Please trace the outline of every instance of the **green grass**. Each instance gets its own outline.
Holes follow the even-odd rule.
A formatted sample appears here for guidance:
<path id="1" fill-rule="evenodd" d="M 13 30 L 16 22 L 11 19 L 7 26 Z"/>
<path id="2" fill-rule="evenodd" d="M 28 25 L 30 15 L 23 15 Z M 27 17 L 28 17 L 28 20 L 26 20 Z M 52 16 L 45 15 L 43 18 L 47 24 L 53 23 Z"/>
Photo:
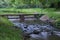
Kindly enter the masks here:
<path id="1" fill-rule="evenodd" d="M 9 21 L 7 21 L 9 20 L 3 17 L 0 17 L 0 40 L 23 40 L 22 31 L 20 29 L 13 27 L 13 24 Z"/>
<path id="2" fill-rule="evenodd" d="M 20 9 L 10 8 L 0 8 L 0 14 L 9 14 L 7 13 L 14 14 L 18 14 L 19 13 L 20 15 L 21 12 L 27 14 L 28 13 L 29 14 L 37 12 L 41 14 L 42 13 L 46 13 L 50 11 L 53 12 L 51 11 L 55 9 L 48 9 L 47 7 L 47 9 L 35 8 L 24 9 Z"/>

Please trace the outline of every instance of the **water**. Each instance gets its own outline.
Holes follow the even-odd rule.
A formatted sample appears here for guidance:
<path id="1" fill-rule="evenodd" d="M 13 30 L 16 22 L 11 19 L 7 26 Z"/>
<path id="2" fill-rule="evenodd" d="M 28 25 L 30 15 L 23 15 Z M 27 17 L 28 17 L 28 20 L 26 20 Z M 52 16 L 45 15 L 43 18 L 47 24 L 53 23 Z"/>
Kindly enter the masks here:
<path id="1" fill-rule="evenodd" d="M 24 34 L 25 33 L 25 34 L 30 34 L 28 36 L 30 36 L 30 39 L 29 40 L 57 40 L 60 39 L 60 31 L 56 31 L 56 29 L 49 25 L 46 25 L 46 24 L 45 25 L 41 25 L 42 24 L 36 23 L 36 22 L 29 21 L 29 22 L 19 22 L 19 19 L 9 19 L 10 21 L 12 21 L 13 24 L 15 24 L 15 26 L 19 27 L 22 30 Z M 53 34 L 52 34 L 53 31 Z M 9 16 L 10 17 L 10 16 Z M 29 23 L 30 23 L 30 24 Z M 54 34 L 54 35 L 53 35 Z"/>

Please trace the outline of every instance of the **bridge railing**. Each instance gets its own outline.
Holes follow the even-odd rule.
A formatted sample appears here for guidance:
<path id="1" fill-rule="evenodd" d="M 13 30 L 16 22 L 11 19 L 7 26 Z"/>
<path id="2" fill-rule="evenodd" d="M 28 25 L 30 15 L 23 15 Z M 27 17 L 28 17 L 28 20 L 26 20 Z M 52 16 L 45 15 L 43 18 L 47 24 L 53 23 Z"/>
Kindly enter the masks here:
<path id="1" fill-rule="evenodd" d="M 0 16 L 2 16 L 2 17 L 7 17 L 9 19 L 8 16 L 19 16 L 20 21 L 24 21 L 25 20 L 25 18 L 29 18 L 29 17 L 26 17 L 26 16 L 33 16 L 33 17 L 30 17 L 30 18 L 36 18 L 37 19 L 37 17 L 35 17 L 42 14 L 36 14 L 36 13 L 35 14 L 1 14 Z M 15 18 L 11 18 L 11 19 L 15 19 Z M 16 19 L 17 19 L 17 18 Z"/>

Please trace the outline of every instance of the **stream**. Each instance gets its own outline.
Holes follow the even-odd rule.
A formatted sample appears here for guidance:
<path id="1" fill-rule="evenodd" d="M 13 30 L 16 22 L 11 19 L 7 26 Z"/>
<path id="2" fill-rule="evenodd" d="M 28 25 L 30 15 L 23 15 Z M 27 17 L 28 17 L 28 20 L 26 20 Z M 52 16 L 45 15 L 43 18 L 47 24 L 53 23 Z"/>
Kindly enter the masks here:
<path id="1" fill-rule="evenodd" d="M 26 22 L 28 21 L 23 22 L 19 22 L 20 19 L 9 19 L 14 25 L 20 28 L 23 32 L 26 38 L 26 36 L 29 36 L 29 40 L 59 40 L 60 38 L 60 30 L 58 31 L 59 30 L 55 28 L 48 24 L 42 24 L 44 25 L 37 23 L 39 22 L 35 22 L 31 21 L 31 20 L 35 20 L 30 18 L 31 19 L 30 21 Z M 9 16 L 9 18 L 15 18 L 13 17 L 18 18 L 18 16 L 12 16 L 14 17 Z"/>

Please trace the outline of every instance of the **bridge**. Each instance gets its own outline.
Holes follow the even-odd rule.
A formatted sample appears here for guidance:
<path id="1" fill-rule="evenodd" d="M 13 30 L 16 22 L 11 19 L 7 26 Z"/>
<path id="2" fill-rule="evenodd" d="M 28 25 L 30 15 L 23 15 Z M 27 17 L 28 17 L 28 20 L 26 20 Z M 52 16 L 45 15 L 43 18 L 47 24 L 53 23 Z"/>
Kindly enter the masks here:
<path id="1" fill-rule="evenodd" d="M 9 19 L 20 19 L 20 21 L 23 21 L 27 18 L 29 21 L 29 18 L 36 20 L 38 15 L 43 15 L 41 14 L 35 13 L 31 14 L 27 14 L 21 13 L 19 14 L 0 14 L 0 16 L 5 17 L 7 17 Z"/>

